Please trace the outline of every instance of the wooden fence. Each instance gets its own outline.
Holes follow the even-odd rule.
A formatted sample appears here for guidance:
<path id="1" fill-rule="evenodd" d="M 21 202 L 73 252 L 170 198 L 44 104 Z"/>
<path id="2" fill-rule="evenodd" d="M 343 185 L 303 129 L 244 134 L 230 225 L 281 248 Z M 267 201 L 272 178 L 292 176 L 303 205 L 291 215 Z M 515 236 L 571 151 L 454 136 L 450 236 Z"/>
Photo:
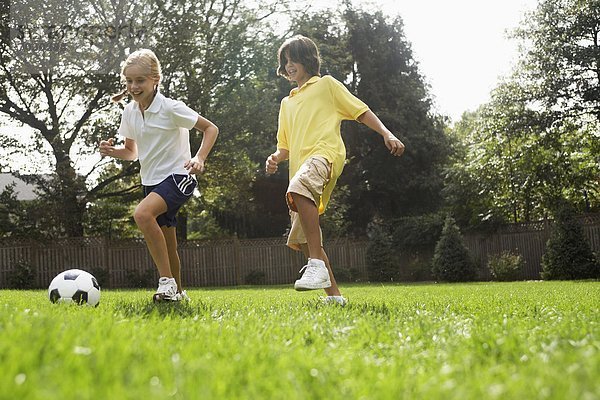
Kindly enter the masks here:
<path id="1" fill-rule="evenodd" d="M 504 251 L 508 250 L 522 255 L 525 264 L 521 279 L 540 279 L 541 265 L 542 256 L 551 233 L 551 221 L 542 221 L 530 223 L 508 225 L 494 233 L 485 235 L 466 235 L 464 239 L 466 245 L 480 267 L 480 279 L 487 280 L 491 278 L 489 271 L 486 267 L 490 257 L 498 255 Z M 584 233 L 593 251 L 600 255 L 600 214 L 590 214 L 580 217 Z"/>
<path id="2" fill-rule="evenodd" d="M 30 265 L 36 274 L 35 284 L 39 287 L 45 287 L 57 273 L 70 268 L 80 268 L 104 276 L 104 286 L 112 288 L 128 287 L 138 282 L 145 286 L 153 286 L 157 279 L 154 265 L 143 241 L 139 239 L 112 241 L 105 238 L 73 238 L 41 243 L 24 240 L 0 240 L 0 288 L 8 287 L 9 277 L 14 271 L 19 262 Z M 228 286 L 252 283 L 268 284 L 289 284 L 297 278 L 299 269 L 305 261 L 301 254 L 286 247 L 284 237 L 261 239 L 239 240 L 190 241 L 179 243 L 179 249 L 182 265 L 182 278 L 187 286 Z M 548 222 L 507 226 L 495 233 L 483 235 L 465 235 L 465 243 L 480 267 L 480 279 L 485 280 L 491 279 L 486 264 L 490 258 L 508 249 L 523 255 L 526 264 L 521 279 L 540 279 L 540 263 L 551 228 Z M 367 240 L 338 239 L 324 244 L 337 276 L 363 281 L 368 279 Z M 399 274 L 404 281 L 432 279 L 429 271 L 433 248 L 420 254 L 402 258 Z M 600 215 L 596 214 L 582 218 L 584 232 L 593 250 L 600 254 Z"/>
<path id="3" fill-rule="evenodd" d="M 128 287 L 140 282 L 143 286 L 154 285 L 158 278 L 150 255 L 142 239 L 113 241 L 103 238 L 71 238 L 44 243 L 25 241 L 0 243 L 0 288 L 8 287 L 8 278 L 19 262 L 32 266 L 36 273 L 36 286 L 45 287 L 59 272 L 72 268 L 84 269 L 95 274 L 106 276 L 104 286 L 114 288 Z M 285 238 L 270 238 L 245 240 L 186 241 L 178 244 L 182 267 L 182 279 L 186 286 L 226 286 L 256 283 L 269 285 L 290 283 L 297 279 L 298 271 L 306 261 L 299 252 L 293 251 L 285 246 Z M 368 241 L 336 240 L 326 243 L 329 257 L 337 270 L 351 271 L 354 278 L 365 279 L 367 275 L 366 254 Z"/>

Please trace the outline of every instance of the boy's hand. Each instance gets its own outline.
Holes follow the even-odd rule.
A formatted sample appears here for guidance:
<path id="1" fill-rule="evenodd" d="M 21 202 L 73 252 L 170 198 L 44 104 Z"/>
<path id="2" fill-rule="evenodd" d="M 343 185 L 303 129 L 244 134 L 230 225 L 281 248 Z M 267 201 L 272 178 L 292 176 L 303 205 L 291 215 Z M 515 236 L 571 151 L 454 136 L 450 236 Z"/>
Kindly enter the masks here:
<path id="1" fill-rule="evenodd" d="M 111 156 L 115 149 L 114 144 L 114 140 L 115 139 L 111 138 L 110 139 L 101 141 L 99 147 L 99 151 L 102 157 L 107 156 Z"/>
<path id="2" fill-rule="evenodd" d="M 390 133 L 385 137 L 384 142 L 386 146 L 390 151 L 391 154 L 395 156 L 400 156 L 404 153 L 405 148 L 404 144 L 396 137 L 391 133 Z"/>
<path id="3" fill-rule="evenodd" d="M 266 160 L 265 165 L 265 170 L 268 175 L 274 174 L 277 171 L 278 167 L 278 163 L 276 159 L 272 153 Z"/>
<path id="4" fill-rule="evenodd" d="M 185 163 L 184 166 L 189 173 L 192 174 L 199 174 L 203 173 L 205 169 L 204 160 L 202 160 L 196 157 L 194 157 Z"/>

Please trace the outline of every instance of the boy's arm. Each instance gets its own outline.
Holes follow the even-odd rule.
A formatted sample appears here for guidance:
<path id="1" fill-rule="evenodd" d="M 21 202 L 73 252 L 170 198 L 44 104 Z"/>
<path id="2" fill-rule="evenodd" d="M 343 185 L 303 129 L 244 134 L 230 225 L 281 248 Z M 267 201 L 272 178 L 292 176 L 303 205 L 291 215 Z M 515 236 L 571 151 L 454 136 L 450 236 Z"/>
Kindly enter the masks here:
<path id="1" fill-rule="evenodd" d="M 200 148 L 194 157 L 183 165 L 189 172 L 194 174 L 199 173 L 203 173 L 205 168 L 204 163 L 216 141 L 219 131 L 217 126 L 206 118 L 199 116 L 194 128 L 204 133 Z"/>
<path id="2" fill-rule="evenodd" d="M 287 160 L 289 156 L 289 151 L 286 149 L 278 148 L 276 152 L 270 155 L 267 159 L 265 165 L 265 169 L 266 173 L 270 175 L 275 173 L 278 168 L 278 163 Z"/>
<path id="3" fill-rule="evenodd" d="M 120 159 L 125 160 L 132 161 L 137 158 L 137 146 L 135 141 L 126 137 L 124 147 L 120 147 L 118 148 L 114 146 L 115 143 L 113 138 L 110 139 L 101 141 L 100 144 L 99 149 L 101 156 L 109 156 Z"/>
<path id="4" fill-rule="evenodd" d="M 373 130 L 377 132 L 383 137 L 385 145 L 389 149 L 391 154 L 395 156 L 400 156 L 403 154 L 405 147 L 403 143 L 390 131 L 387 128 L 371 110 L 369 110 L 359 116 L 358 121 L 364 124 Z"/>

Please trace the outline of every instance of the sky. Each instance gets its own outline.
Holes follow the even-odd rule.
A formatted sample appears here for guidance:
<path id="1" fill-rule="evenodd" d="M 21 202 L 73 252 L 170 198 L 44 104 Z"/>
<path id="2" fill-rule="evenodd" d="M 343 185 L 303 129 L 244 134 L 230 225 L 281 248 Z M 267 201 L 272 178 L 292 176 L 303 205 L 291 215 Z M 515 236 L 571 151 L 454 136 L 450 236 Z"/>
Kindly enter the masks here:
<path id="1" fill-rule="evenodd" d="M 500 76 L 509 74 L 517 58 L 517 41 L 507 38 L 507 32 L 519 26 L 525 12 L 534 10 L 537 4 L 537 0 L 417 0 L 371 0 L 374 6 L 393 16 L 400 15 L 404 22 L 404 30 L 406 37 L 412 44 L 413 55 L 420 65 L 421 72 L 430 86 L 438 112 L 450 116 L 453 122 L 457 122 L 464 111 L 473 110 L 488 101 L 490 92 L 497 84 Z"/>

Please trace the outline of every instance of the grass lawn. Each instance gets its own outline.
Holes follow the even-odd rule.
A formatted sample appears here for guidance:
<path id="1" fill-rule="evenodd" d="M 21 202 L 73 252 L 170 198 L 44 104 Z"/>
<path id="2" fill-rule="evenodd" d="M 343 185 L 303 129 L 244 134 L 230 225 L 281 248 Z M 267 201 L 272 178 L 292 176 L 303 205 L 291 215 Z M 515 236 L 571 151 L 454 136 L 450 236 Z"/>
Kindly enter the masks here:
<path id="1" fill-rule="evenodd" d="M 397 285 L 346 285 L 341 288 L 350 302 L 346 307 L 326 306 L 319 301 L 320 292 L 297 293 L 290 286 L 188 290 L 192 303 L 153 305 L 150 300 L 152 291 L 103 291 L 99 308 L 49 303 L 46 291 L 0 291 L 0 399 L 299 399 L 600 399 L 600 282 L 580 282 L 539 282 Z"/>

